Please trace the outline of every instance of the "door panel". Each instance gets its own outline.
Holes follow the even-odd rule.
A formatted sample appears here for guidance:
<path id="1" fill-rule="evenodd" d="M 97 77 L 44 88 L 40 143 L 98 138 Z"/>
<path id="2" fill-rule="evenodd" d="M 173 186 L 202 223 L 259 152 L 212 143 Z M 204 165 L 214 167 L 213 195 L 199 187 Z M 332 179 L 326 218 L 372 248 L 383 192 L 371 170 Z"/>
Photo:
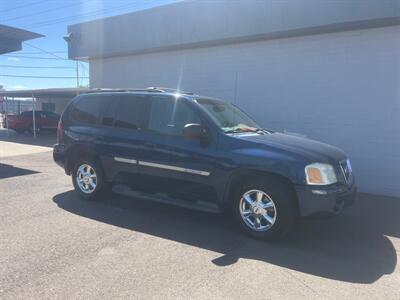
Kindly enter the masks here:
<path id="1" fill-rule="evenodd" d="M 145 135 L 144 129 L 147 123 L 149 103 L 146 96 L 138 94 L 121 94 L 112 95 L 112 102 L 111 106 L 117 111 L 113 114 L 110 108 L 103 112 L 102 116 L 101 125 L 104 126 L 104 142 L 106 151 L 102 157 L 103 164 L 105 168 L 108 179 L 113 180 L 119 183 L 129 184 L 131 182 L 135 181 L 135 175 L 137 175 L 137 164 L 138 158 L 143 150 L 144 139 Z"/>
<path id="2" fill-rule="evenodd" d="M 202 123 L 201 119 L 185 100 L 178 100 L 174 98 L 166 96 L 152 96 L 151 107 L 147 133 L 143 142 L 143 150 L 138 157 L 138 172 L 140 175 L 140 182 L 145 188 L 157 192 L 166 193 L 170 196 L 190 201 L 194 200 L 215 201 L 215 190 L 212 185 L 212 180 L 214 164 L 213 156 L 216 146 L 216 142 L 211 142 L 207 145 L 201 145 L 199 140 L 194 140 L 183 137 L 182 132 L 184 126 L 189 123 Z"/>

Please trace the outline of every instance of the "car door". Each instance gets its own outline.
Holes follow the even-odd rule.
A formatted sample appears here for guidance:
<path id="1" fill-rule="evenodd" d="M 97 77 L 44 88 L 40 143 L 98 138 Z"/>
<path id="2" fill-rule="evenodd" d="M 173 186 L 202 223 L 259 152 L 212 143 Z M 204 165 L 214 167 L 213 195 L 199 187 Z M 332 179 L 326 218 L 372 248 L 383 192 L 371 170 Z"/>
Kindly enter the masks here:
<path id="1" fill-rule="evenodd" d="M 206 126 L 200 114 L 191 107 L 189 101 L 165 95 L 152 95 L 149 120 L 146 133 L 142 142 L 143 150 L 138 157 L 138 172 L 142 181 L 154 190 L 167 194 L 172 197 L 190 201 L 198 200 L 212 202 L 216 200 L 215 190 L 212 183 L 215 160 L 216 141 L 210 138 L 209 143 L 203 144 L 198 140 L 183 137 L 183 129 L 186 124 L 202 124 Z"/>
<path id="2" fill-rule="evenodd" d="M 52 129 L 58 128 L 57 127 L 59 119 L 59 115 L 56 114 L 52 112 L 45 112 L 46 118 L 46 127 Z"/>
<path id="3" fill-rule="evenodd" d="M 74 103 L 71 109 L 71 112 L 68 117 L 67 120 L 68 127 L 66 128 L 67 136 L 74 140 L 74 145 L 90 153 L 94 153 L 101 161 L 108 156 L 111 149 L 106 147 L 105 132 L 101 126 L 101 113 L 104 109 L 104 106 L 108 106 L 107 98 L 102 95 L 97 94 L 81 95 L 79 100 Z M 103 166 L 107 176 L 108 169 Z"/>
<path id="4" fill-rule="evenodd" d="M 40 125 L 42 129 L 48 129 L 52 127 L 51 124 L 51 119 L 49 113 L 50 112 L 42 111 L 39 114 Z"/>
<path id="5" fill-rule="evenodd" d="M 42 129 L 48 129 L 49 127 L 49 120 L 48 120 L 46 112 L 42 111 L 39 111 L 35 112 L 35 120 L 36 122 L 38 127 Z"/>
<path id="6" fill-rule="evenodd" d="M 19 117 L 18 115 L 18 119 L 20 126 L 20 128 L 27 129 L 28 129 L 33 122 L 33 112 L 31 111 L 25 111 L 21 113 Z"/>
<path id="7" fill-rule="evenodd" d="M 103 164 L 107 170 L 106 172 L 109 179 L 117 183 L 130 185 L 136 182 L 137 168 L 138 159 L 144 149 L 144 130 L 147 123 L 148 115 L 148 111 L 150 106 L 146 96 L 138 93 L 115 93 L 112 97 L 112 105 L 106 109 L 102 116 L 101 124 L 102 128 L 102 137 L 105 147 L 104 154 L 102 158 Z"/>

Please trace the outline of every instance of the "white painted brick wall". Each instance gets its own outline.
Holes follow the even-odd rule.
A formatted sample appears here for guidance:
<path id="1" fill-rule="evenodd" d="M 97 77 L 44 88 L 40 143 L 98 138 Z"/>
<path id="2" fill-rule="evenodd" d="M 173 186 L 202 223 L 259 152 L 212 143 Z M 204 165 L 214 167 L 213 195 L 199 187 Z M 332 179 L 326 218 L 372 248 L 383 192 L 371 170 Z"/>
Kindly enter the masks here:
<path id="1" fill-rule="evenodd" d="M 233 102 L 236 73 L 238 78 L 237 93 L 237 104 L 264 126 L 275 129 L 301 133 L 309 137 L 335 145 L 345 150 L 351 158 L 360 190 L 373 193 L 400 196 L 400 26 L 265 41 L 206 48 L 193 49 L 96 60 L 90 62 L 90 73 L 91 87 L 138 87 L 157 86 L 176 87 L 201 94 L 218 97 Z"/>

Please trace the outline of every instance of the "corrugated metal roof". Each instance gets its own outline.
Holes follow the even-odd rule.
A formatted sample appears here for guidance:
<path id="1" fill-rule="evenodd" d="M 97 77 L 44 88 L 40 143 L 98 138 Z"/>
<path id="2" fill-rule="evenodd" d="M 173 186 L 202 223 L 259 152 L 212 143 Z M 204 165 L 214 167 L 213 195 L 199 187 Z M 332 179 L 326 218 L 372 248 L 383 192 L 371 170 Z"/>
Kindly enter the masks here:
<path id="1" fill-rule="evenodd" d="M 21 43 L 24 41 L 33 39 L 41 37 L 44 37 L 44 35 L 21 29 L 0 24 L 0 54 L 8 53 L 11 52 L 21 50 Z"/>
<path id="2" fill-rule="evenodd" d="M 17 40 L 22 41 L 28 40 L 41 37 L 44 37 L 44 35 L 21 29 L 0 24 L 0 38 L 8 38 Z"/>
<path id="3" fill-rule="evenodd" d="M 89 92 L 94 90 L 87 88 L 51 88 L 47 89 L 30 89 L 24 90 L 4 91 L 0 91 L 0 97 L 4 96 L 9 97 L 21 98 L 38 97 L 56 96 L 61 97 L 73 97 L 77 95 L 77 94 Z"/>

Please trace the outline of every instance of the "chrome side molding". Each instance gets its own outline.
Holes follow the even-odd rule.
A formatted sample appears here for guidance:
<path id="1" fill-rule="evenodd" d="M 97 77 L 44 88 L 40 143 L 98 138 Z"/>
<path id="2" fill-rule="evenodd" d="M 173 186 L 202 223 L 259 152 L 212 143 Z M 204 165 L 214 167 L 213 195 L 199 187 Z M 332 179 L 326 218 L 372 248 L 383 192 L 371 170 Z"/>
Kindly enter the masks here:
<path id="1" fill-rule="evenodd" d="M 163 169 L 192 174 L 205 176 L 209 176 L 210 174 L 210 172 L 198 170 L 191 169 L 174 166 L 162 164 L 147 162 L 143 161 L 139 161 L 139 165 L 150 167 L 158 168 Z"/>
<path id="2" fill-rule="evenodd" d="M 168 165 L 149 162 L 143 161 L 139 161 L 134 159 L 130 159 L 121 157 L 114 157 L 114 160 L 118 162 L 133 164 L 137 164 L 143 166 L 156 168 L 175 171 L 197 175 L 205 176 L 209 176 L 210 172 L 192 169 L 185 168 L 174 166 Z"/>
<path id="3" fill-rule="evenodd" d="M 114 157 L 114 160 L 118 162 L 128 163 L 133 164 L 137 164 L 138 162 L 137 160 L 124 158 L 120 157 Z"/>

